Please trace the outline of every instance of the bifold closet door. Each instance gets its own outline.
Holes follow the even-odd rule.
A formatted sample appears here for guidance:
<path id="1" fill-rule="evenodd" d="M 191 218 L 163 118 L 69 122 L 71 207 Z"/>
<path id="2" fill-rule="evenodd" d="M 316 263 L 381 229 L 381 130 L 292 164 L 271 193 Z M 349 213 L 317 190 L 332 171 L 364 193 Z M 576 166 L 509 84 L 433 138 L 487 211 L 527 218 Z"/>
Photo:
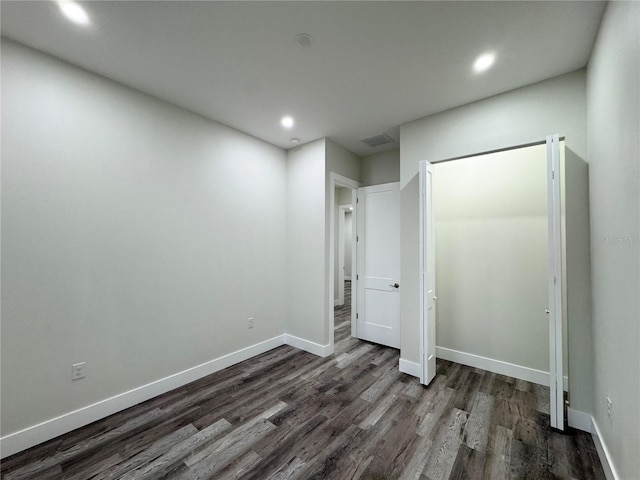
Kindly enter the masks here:
<path id="1" fill-rule="evenodd" d="M 550 391 L 550 419 L 551 427 L 560 430 L 564 430 L 565 420 L 564 374 L 564 329 L 566 313 L 565 266 L 565 244 L 563 224 L 565 220 L 565 213 L 563 201 L 563 178 L 564 172 L 559 134 L 548 136 L 546 140 L 547 146 L 548 244 L 548 274 L 549 306 L 547 311 L 549 319 Z"/>
<path id="2" fill-rule="evenodd" d="M 421 384 L 428 385 L 436 375 L 436 275 L 435 267 L 436 258 L 434 220 L 434 197 L 433 193 L 434 167 L 427 161 L 421 161 L 419 173 L 420 191 L 420 206 L 419 210 L 420 220 L 420 282 L 421 294 L 420 299 L 421 347 L 420 351 L 421 359 Z"/>

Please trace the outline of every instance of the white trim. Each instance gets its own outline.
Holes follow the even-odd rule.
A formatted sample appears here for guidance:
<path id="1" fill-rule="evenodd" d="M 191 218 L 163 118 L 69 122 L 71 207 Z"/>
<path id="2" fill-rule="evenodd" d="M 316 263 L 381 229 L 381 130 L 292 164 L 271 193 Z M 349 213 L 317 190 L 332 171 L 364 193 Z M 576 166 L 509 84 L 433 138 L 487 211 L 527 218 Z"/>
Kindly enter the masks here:
<path id="1" fill-rule="evenodd" d="M 308 352 L 321 357 L 326 357 L 333 354 L 334 347 L 332 344 L 322 345 L 316 343 L 305 339 L 288 334 L 284 334 L 284 343 L 294 347 Z"/>
<path id="2" fill-rule="evenodd" d="M 506 362 L 459 351 L 437 346 L 436 351 L 437 357 L 454 362 L 485 370 L 523 380 L 542 385 L 549 386 L 549 373 L 543 371 Z"/>
<path id="3" fill-rule="evenodd" d="M 592 425 L 593 421 L 591 415 L 587 413 L 573 409 L 569 408 L 567 410 L 568 425 L 571 427 L 585 432 L 592 433 L 593 429 Z"/>
<path id="4" fill-rule="evenodd" d="M 345 281 L 351 281 L 351 276 L 346 276 L 344 277 Z"/>
<path id="5" fill-rule="evenodd" d="M 598 427 L 596 420 L 592 416 L 592 437 L 607 480 L 618 480 L 621 478 L 616 470 L 610 453 Z"/>
<path id="6" fill-rule="evenodd" d="M 604 442 L 599 429 L 595 420 L 590 414 L 569 408 L 567 411 L 568 415 L 568 426 L 590 433 L 591 433 L 595 446 L 607 480 L 619 480 L 620 478 L 614 466 L 609 450 Z"/>
<path id="7" fill-rule="evenodd" d="M 225 355 L 199 365 L 89 405 L 0 438 L 0 458 L 4 458 L 54 438 L 165 393 L 228 367 L 249 359 L 285 344 L 324 357 L 333 354 L 333 345 L 320 345 L 286 333 Z"/>
<path id="8" fill-rule="evenodd" d="M 111 397 L 5 436 L 0 439 L 0 457 L 4 458 L 26 449 L 123 410 L 184 385 L 285 344 L 287 335 L 280 335 L 204 363 L 158 380 Z"/>
<path id="9" fill-rule="evenodd" d="M 328 314 L 329 336 L 328 349 L 322 351 L 329 351 L 329 353 L 322 354 L 316 353 L 322 356 L 326 356 L 334 352 L 334 331 L 335 327 L 334 308 L 334 291 L 335 287 L 334 283 L 335 268 L 334 264 L 335 260 L 335 220 L 335 190 L 337 186 L 352 189 L 352 195 L 353 214 L 352 221 L 356 218 L 357 207 L 356 204 L 356 191 L 360 183 L 347 177 L 338 174 L 334 172 L 329 172 L 329 209 L 330 213 L 329 218 L 329 286 L 329 294 L 324 298 L 329 297 Z M 352 290 L 352 312 L 355 312 L 354 304 L 356 297 L 356 292 Z M 315 352 L 302 347 L 298 347 L 310 352 L 315 354 Z M 321 346 L 317 344 L 313 344 L 325 349 L 328 346 Z M 354 313 L 351 318 L 356 318 Z M 305 344 L 305 340 L 299 339 Z M 313 347 L 315 351 L 318 348 Z"/>
<path id="10" fill-rule="evenodd" d="M 334 306 L 340 306 L 344 304 L 344 301 L 341 302 L 339 298 L 338 299 L 334 299 Z"/>
<path id="11" fill-rule="evenodd" d="M 357 249 L 357 240 L 358 196 L 358 189 L 354 188 L 352 191 L 352 207 L 353 207 L 351 220 L 352 224 L 351 251 L 351 275 L 349 279 L 351 283 L 351 333 L 352 337 L 357 337 L 357 327 L 355 319 L 357 319 L 357 291 L 358 285 L 357 266 L 357 258 L 358 254 Z M 357 278 L 352 279 L 353 275 Z"/>
<path id="12" fill-rule="evenodd" d="M 399 363 L 399 371 L 406 374 L 419 378 L 420 378 L 421 367 L 420 363 L 414 362 L 400 358 Z"/>
<path id="13" fill-rule="evenodd" d="M 425 338 L 425 334 L 427 330 L 425 323 L 427 319 L 425 313 L 425 306 L 428 302 L 425 297 L 425 265 L 426 261 L 425 254 L 425 225 L 426 195 L 425 188 L 426 162 L 420 161 L 419 166 L 419 290 L 419 325 L 420 329 L 419 342 L 420 364 L 419 376 L 421 384 L 425 384 L 425 376 L 426 364 L 425 360 L 426 354 L 427 342 Z"/>

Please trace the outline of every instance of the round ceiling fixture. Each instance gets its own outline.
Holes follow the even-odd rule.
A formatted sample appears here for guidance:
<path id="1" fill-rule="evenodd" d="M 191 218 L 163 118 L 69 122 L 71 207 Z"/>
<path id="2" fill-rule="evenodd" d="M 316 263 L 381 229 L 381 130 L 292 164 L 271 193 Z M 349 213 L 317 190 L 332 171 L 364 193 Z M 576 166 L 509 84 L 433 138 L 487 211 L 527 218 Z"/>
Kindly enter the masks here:
<path id="1" fill-rule="evenodd" d="M 301 142 L 300 138 L 296 137 L 292 137 L 290 140 L 291 144 L 297 144 Z"/>
<path id="2" fill-rule="evenodd" d="M 311 46 L 312 42 L 312 36 L 306 33 L 299 33 L 301 34 L 297 34 L 295 38 L 297 45 L 303 48 L 307 48 Z"/>

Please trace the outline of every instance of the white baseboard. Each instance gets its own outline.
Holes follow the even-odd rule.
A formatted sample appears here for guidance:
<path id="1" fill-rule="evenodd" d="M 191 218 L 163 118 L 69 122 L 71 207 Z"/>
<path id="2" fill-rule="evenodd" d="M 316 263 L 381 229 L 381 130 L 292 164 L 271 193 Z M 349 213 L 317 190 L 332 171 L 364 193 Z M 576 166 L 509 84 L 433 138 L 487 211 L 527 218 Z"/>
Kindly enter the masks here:
<path id="1" fill-rule="evenodd" d="M 191 368 L 103 400 L 0 438 L 0 458 L 4 458 L 24 450 L 133 406 L 201 378 L 285 344 L 301 349 L 319 356 L 324 357 L 333 354 L 333 345 L 322 345 L 290 335 L 284 334 L 228 354 Z"/>
<path id="2" fill-rule="evenodd" d="M 400 358 L 399 363 L 399 368 L 400 372 L 420 378 L 420 364 L 415 362 L 410 361 Z"/>
<path id="3" fill-rule="evenodd" d="M 450 361 L 466 365 L 523 380 L 542 385 L 549 386 L 549 374 L 550 373 L 502 361 L 441 347 L 436 347 L 436 353 L 437 357 Z"/>
<path id="4" fill-rule="evenodd" d="M 619 480 L 620 478 L 615 468 L 609 451 L 602 437 L 596 421 L 590 414 L 569 408 L 568 411 L 568 422 L 569 426 L 586 432 L 591 433 L 593 440 L 607 480 Z"/>
<path id="5" fill-rule="evenodd" d="M 621 477 L 618 474 L 616 470 L 609 450 L 602 436 L 594 417 L 592 417 L 592 434 L 593 440 L 606 476 L 607 480 L 620 480 Z"/>
<path id="6" fill-rule="evenodd" d="M 297 337 L 289 334 L 284 334 L 285 340 L 284 340 L 286 344 L 319 356 L 324 357 L 328 356 L 332 354 L 334 349 L 332 344 L 326 345 L 321 345 L 314 342 Z"/>
<path id="7" fill-rule="evenodd" d="M 437 353 L 437 357 L 454 362 L 479 368 L 496 373 L 502 374 L 540 384 L 545 386 L 549 386 L 549 374 L 546 372 L 532 369 L 488 358 L 449 349 L 442 347 L 436 347 Z M 419 378 L 421 365 L 418 363 L 409 361 L 401 358 L 399 362 L 399 371 Z M 565 391 L 568 391 L 568 378 L 565 376 L 564 381 Z M 590 425 L 586 431 L 590 431 Z"/>
<path id="8" fill-rule="evenodd" d="M 95 403 L 0 438 L 0 458 L 4 458 L 93 422 L 162 394 L 191 382 L 268 351 L 286 343 L 285 335 L 281 335 L 217 358 L 202 364 Z"/>
<path id="9" fill-rule="evenodd" d="M 571 427 L 585 432 L 592 433 L 593 429 L 593 422 L 591 414 L 569 408 L 567 410 L 567 417 L 568 425 Z"/>

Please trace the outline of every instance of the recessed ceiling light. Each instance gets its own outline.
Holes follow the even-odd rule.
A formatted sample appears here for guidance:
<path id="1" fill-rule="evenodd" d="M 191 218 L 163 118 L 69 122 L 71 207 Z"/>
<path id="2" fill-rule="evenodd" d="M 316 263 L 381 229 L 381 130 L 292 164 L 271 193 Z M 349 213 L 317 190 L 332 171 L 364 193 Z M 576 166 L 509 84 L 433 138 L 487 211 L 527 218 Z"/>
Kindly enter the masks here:
<path id="1" fill-rule="evenodd" d="M 293 144 L 297 144 L 301 142 L 300 138 L 296 137 L 292 137 L 290 140 L 290 142 Z"/>
<path id="2" fill-rule="evenodd" d="M 481 55 L 476 59 L 474 63 L 473 68 L 476 73 L 481 73 L 487 70 L 494 64 L 496 55 L 492 52 L 488 52 Z"/>
<path id="3" fill-rule="evenodd" d="M 285 128 L 289 129 L 293 127 L 295 122 L 294 121 L 293 117 L 287 115 L 287 116 L 282 117 L 281 121 L 281 125 Z"/>
<path id="4" fill-rule="evenodd" d="M 83 25 L 87 25 L 91 22 L 88 14 L 84 8 L 79 4 L 75 2 L 68 0 L 58 0 L 57 3 L 61 11 L 68 19 L 77 24 Z"/>

